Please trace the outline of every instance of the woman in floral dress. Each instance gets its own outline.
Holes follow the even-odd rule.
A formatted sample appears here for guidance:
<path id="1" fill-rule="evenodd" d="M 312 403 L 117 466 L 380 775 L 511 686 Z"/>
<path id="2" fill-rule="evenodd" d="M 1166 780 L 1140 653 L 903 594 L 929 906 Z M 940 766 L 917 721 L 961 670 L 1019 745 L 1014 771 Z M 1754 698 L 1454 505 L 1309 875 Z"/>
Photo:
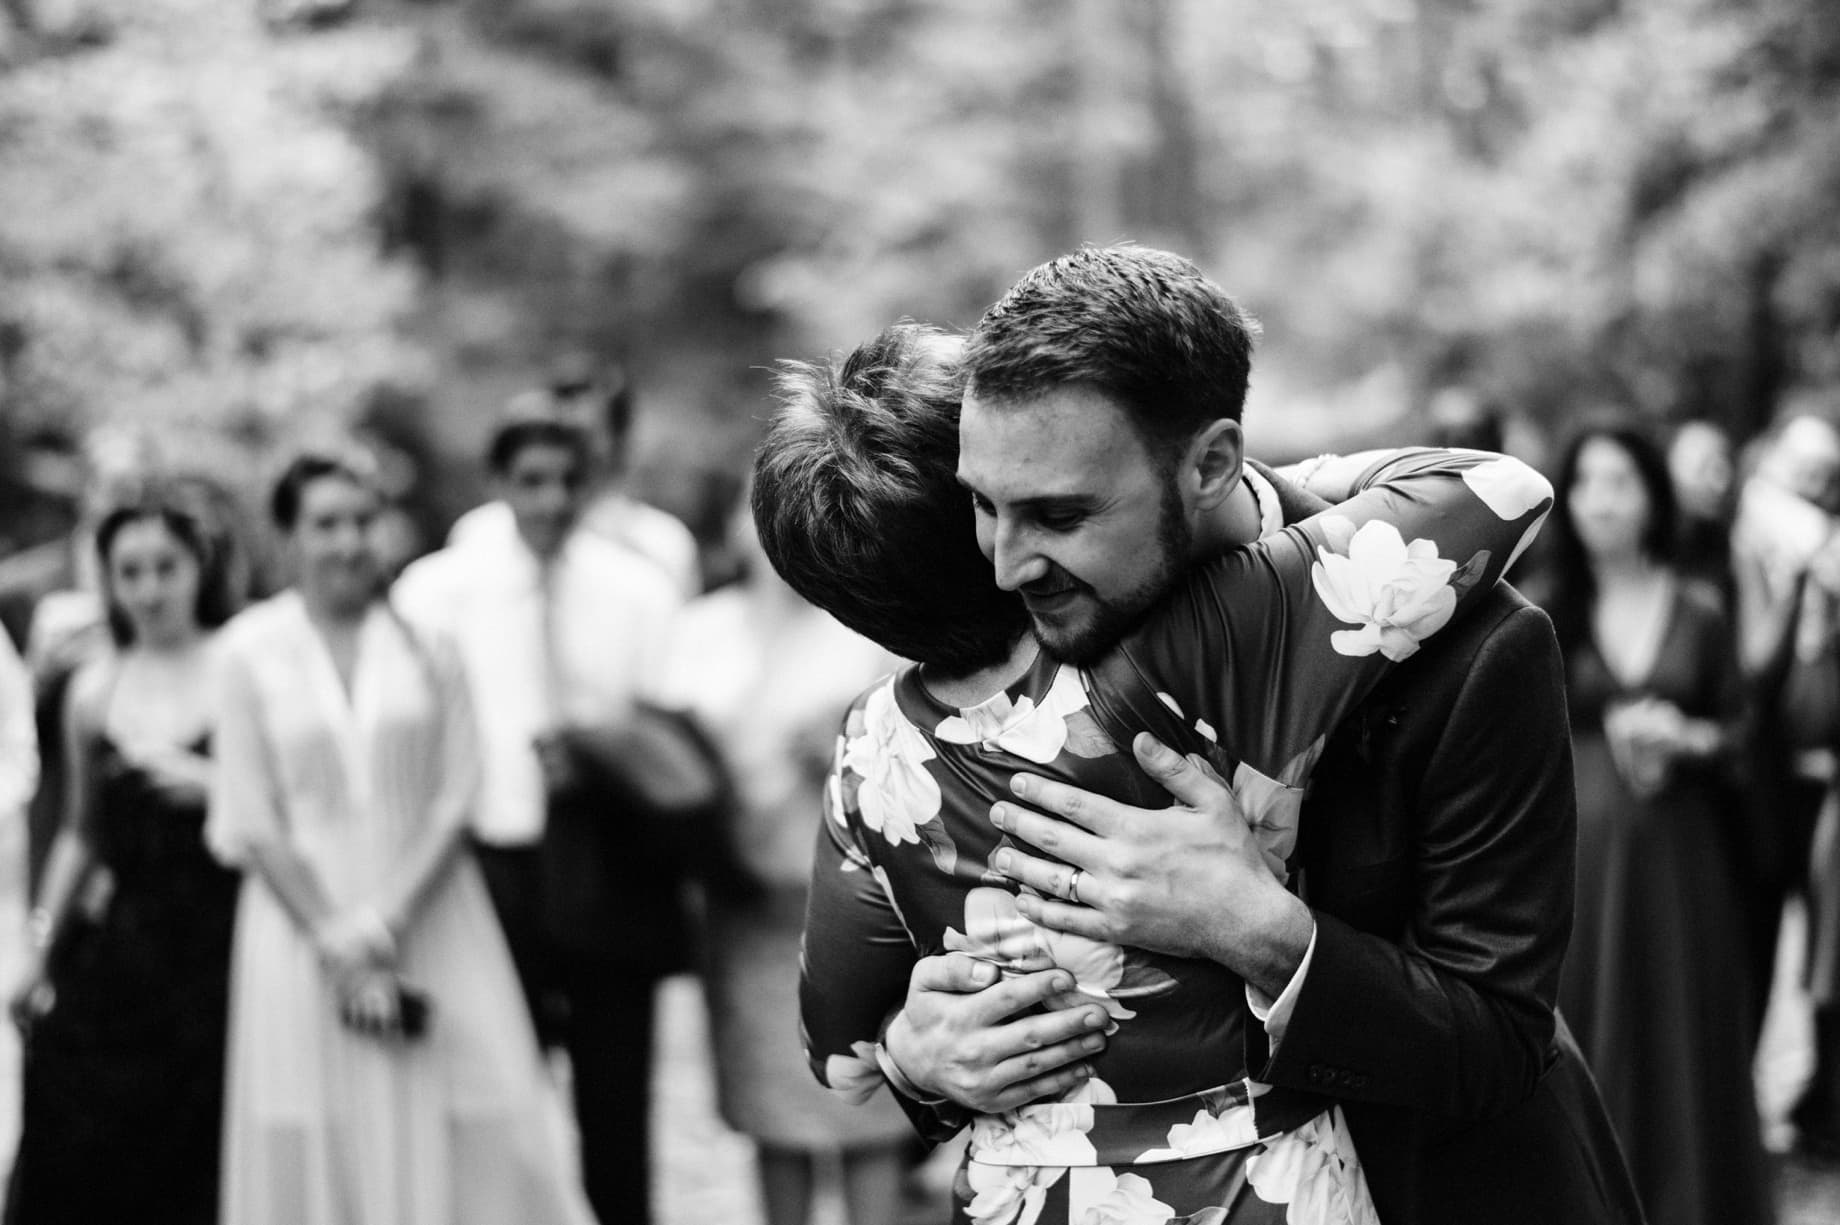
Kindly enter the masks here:
<path id="1" fill-rule="evenodd" d="M 986 818 L 1019 770 L 1048 776 L 1143 807 L 1167 802 L 1121 747 L 1146 728 L 1182 751 L 1200 752 L 1233 786 L 1274 869 L 1291 856 L 1304 784 L 1327 735 L 1382 676 L 1494 581 L 1532 537 L 1550 506 L 1550 487 L 1517 461 L 1475 453 L 1415 452 L 1372 468 L 1351 500 L 1301 524 L 1278 530 L 1273 491 L 1252 475 L 1271 536 L 1195 568 L 1120 646 L 1086 673 L 1042 658 L 1004 691 L 969 709 L 950 708 L 930 693 L 926 668 L 909 668 L 859 698 L 840 737 L 808 916 L 802 1002 L 809 1058 L 820 1080 L 846 1095 L 866 1096 L 884 1079 L 876 1036 L 884 1019 L 903 1002 L 915 960 L 955 948 L 992 961 L 1009 974 L 1062 967 L 1077 985 L 1053 1006 L 1103 1005 L 1112 1033 L 1089 1078 L 1060 1099 L 978 1118 L 941 1110 L 935 1139 L 969 1122 L 972 1142 L 957 1184 L 955 1220 L 987 1225 L 1048 1222 L 1372 1222 L 1375 1216 L 1346 1127 L 1328 1099 L 1256 1083 L 1247 1075 L 1242 1044 L 1247 1008 L 1242 980 L 1212 962 L 1164 956 L 1035 927 L 1018 911 L 1013 885 L 986 865 L 1006 841 Z"/>

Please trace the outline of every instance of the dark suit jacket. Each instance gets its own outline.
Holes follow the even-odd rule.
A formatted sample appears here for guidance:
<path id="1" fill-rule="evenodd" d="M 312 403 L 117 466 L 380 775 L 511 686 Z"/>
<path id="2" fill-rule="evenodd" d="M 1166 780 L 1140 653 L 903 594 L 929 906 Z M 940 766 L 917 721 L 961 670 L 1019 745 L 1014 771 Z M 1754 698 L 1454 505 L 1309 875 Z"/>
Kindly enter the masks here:
<path id="1" fill-rule="evenodd" d="M 1555 1009 L 1558 976 L 1571 931 L 1576 816 L 1561 657 L 1548 617 L 1502 583 L 1466 620 L 1448 627 L 1397 669 L 1332 737 L 1314 774 L 1298 848 L 1300 890 L 1318 919 L 1313 961 L 1275 1058 L 1258 1026 L 1249 1030 L 1248 1068 L 1267 1083 L 1325 1092 L 1341 1100 L 1382 1219 L 1390 1225 L 1438 1222 L 1625 1223 L 1643 1218 L 1595 1084 Z M 1275 479 L 1289 522 L 1324 505 Z"/>

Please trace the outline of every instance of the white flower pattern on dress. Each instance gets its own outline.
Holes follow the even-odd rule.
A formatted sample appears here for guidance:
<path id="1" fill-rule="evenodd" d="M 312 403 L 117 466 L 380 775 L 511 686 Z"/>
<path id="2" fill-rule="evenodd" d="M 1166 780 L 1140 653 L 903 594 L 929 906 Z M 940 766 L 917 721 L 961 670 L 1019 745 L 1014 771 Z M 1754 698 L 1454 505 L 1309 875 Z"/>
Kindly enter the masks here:
<path id="1" fill-rule="evenodd" d="M 1288 862 L 1297 840 L 1304 789 L 1288 786 L 1241 762 L 1236 768 L 1231 789 L 1255 838 L 1267 867 L 1282 881 L 1288 879 Z"/>
<path id="2" fill-rule="evenodd" d="M 956 744 L 980 744 L 988 750 L 1002 750 L 1042 766 L 1054 761 L 1066 747 L 1069 735 L 1067 717 L 1089 705 L 1085 691 L 1076 669 L 1061 667 L 1039 705 L 1026 694 L 1013 703 L 1008 694 L 1001 692 L 983 702 L 941 721 L 933 734 L 941 741 Z"/>
<path id="3" fill-rule="evenodd" d="M 966 1180 L 973 1194 L 966 1208 L 967 1218 L 975 1225 L 1034 1225 L 1042 1211 L 1047 1191 L 1065 1175 L 1064 1168 L 999 1165 L 985 1165 L 970 1161 L 965 1168 Z"/>
<path id="4" fill-rule="evenodd" d="M 1555 496 L 1552 486 L 1543 476 L 1522 461 L 1502 456 L 1463 470 L 1461 476 L 1464 483 L 1480 500 L 1504 522 L 1513 522 Z"/>
<path id="5" fill-rule="evenodd" d="M 1111 1167 L 1099 1167 L 1070 1170 L 1069 1193 L 1069 1225 L 1163 1225 L 1175 1215 L 1174 1208 L 1155 1198 L 1153 1185 L 1140 1175 L 1129 1173 L 1118 1175 Z"/>
<path id="6" fill-rule="evenodd" d="M 1136 1160 L 1145 1163 L 1179 1160 L 1248 1147 L 1258 1141 L 1257 1125 L 1253 1110 L 1234 1103 L 1218 1115 L 1204 1107 L 1198 1108 L 1190 1123 L 1172 1125 L 1167 1134 L 1165 1147 L 1146 1150 Z"/>
<path id="7" fill-rule="evenodd" d="M 982 886 L 969 890 L 965 897 L 965 932 L 948 927 L 943 940 L 945 949 L 965 952 L 1014 973 L 1029 973 L 1050 968 L 1066 969 L 1076 981 L 1073 989 L 1046 1000 L 1049 1008 L 1067 1008 L 1099 1001 L 1114 1021 L 1133 1018 L 1136 1014 L 1112 995 L 1125 979 L 1125 952 L 1121 946 L 1039 926 L 1019 912 L 1014 895 L 1004 888 Z"/>
<path id="8" fill-rule="evenodd" d="M 829 1089 L 853 1105 L 859 1105 L 868 1100 L 883 1083 L 884 1079 L 874 1055 L 873 1043 L 865 1041 L 851 1043 L 852 1055 L 832 1054 L 825 1059 L 824 1080 Z"/>
<path id="9" fill-rule="evenodd" d="M 1508 457 L 1501 457 L 1462 471 L 1462 478 L 1471 491 L 1504 522 L 1515 521 L 1546 502 L 1549 509 L 1531 522 L 1510 554 L 1503 568 L 1511 567 L 1538 534 L 1549 514 L 1554 492 L 1547 479 L 1522 462 Z"/>
<path id="10" fill-rule="evenodd" d="M 925 736 L 902 715 L 897 706 L 892 679 L 872 693 L 863 710 L 863 733 L 848 739 L 842 764 L 861 778 L 856 803 L 865 825 L 881 834 L 892 845 L 921 842 L 918 828 L 939 818 L 942 801 L 940 786 L 923 764 L 937 756 Z"/>
<path id="11" fill-rule="evenodd" d="M 986 1164 L 1024 1166 L 1091 1166 L 1098 1154 L 1089 1136 L 1095 1121 L 1094 1104 L 1116 1104 L 1116 1095 L 1102 1079 L 1093 1077 L 1069 1091 L 1058 1101 L 1032 1104 L 996 1115 L 980 1115 L 973 1121 L 969 1152 L 971 1161 Z"/>
<path id="12" fill-rule="evenodd" d="M 1380 1225 L 1341 1107 L 1332 1108 L 1297 1128 L 1272 1138 L 1247 1161 L 1246 1176 L 1255 1193 L 1267 1203 L 1287 1205 L 1286 1220 L 1293 1225 Z"/>
<path id="13" fill-rule="evenodd" d="M 1451 582 L 1457 563 L 1439 557 L 1435 542 L 1420 538 L 1407 544 L 1393 524 L 1372 519 L 1355 531 L 1344 517 L 1330 516 L 1322 520 L 1333 544 L 1347 537 L 1344 553 L 1321 547 L 1311 573 L 1317 594 L 1338 620 L 1359 625 L 1359 629 L 1332 632 L 1331 645 L 1340 655 L 1365 656 L 1378 652 L 1395 663 L 1416 654 L 1421 641 L 1444 626 L 1455 611 L 1458 595 Z"/>

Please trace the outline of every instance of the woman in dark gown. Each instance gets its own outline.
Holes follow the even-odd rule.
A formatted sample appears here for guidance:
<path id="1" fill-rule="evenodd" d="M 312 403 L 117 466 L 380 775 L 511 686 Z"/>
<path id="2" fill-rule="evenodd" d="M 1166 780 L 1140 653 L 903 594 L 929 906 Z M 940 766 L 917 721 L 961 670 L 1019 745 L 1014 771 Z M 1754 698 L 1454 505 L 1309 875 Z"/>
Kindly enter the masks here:
<path id="1" fill-rule="evenodd" d="M 1577 785 L 1579 849 L 1574 931 L 1561 985 L 1560 1002 L 1597 1078 L 1650 1220 L 1678 1225 L 1746 1225 L 1773 1219 L 1750 1064 L 1753 1001 L 1737 871 L 1744 808 L 1734 768 L 1742 756 L 1743 696 L 1732 634 L 1718 592 L 1673 568 L 1674 507 L 1664 463 L 1656 446 L 1634 426 L 1605 422 L 1582 430 L 1566 450 L 1557 482 L 1554 565 L 1544 599 L 1565 650 Z"/>
<path id="2" fill-rule="evenodd" d="M 21 1137 L 5 1218 L 14 1225 L 125 1220 L 191 1225 L 215 1221 L 222 1112 L 228 971 L 237 878 L 209 856 L 202 838 L 208 769 L 211 632 L 229 613 L 220 545 L 178 491 L 155 490 L 107 515 L 96 534 L 116 649 L 83 667 L 72 681 L 64 738 L 71 787 L 66 819 L 52 850 L 31 926 L 33 953 L 13 1009 L 26 1034 Z M 89 919 L 96 892 L 106 892 L 99 918 Z"/>

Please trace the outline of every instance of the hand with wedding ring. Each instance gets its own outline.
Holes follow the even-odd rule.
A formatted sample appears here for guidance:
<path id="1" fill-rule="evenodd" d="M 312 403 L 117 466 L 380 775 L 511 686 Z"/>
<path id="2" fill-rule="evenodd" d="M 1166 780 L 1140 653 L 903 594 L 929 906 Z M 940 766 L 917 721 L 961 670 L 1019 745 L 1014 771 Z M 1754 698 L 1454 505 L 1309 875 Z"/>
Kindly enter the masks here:
<path id="1" fill-rule="evenodd" d="M 1279 995 L 1300 964 L 1314 930 L 1314 917 L 1272 872 L 1231 790 L 1194 760 L 1180 756 L 1146 733 L 1138 736 L 1132 746 L 1139 765 L 1175 797 L 1177 805 L 1163 810 L 1141 809 L 1034 775 L 1015 775 L 1012 790 L 1032 807 L 1004 801 L 992 808 L 992 821 L 1014 840 L 1054 857 L 1045 859 L 1013 845 L 995 853 L 991 866 L 1026 887 L 1016 903 L 1024 916 L 1041 926 L 1102 941 L 1217 961 L 1272 997 Z"/>

